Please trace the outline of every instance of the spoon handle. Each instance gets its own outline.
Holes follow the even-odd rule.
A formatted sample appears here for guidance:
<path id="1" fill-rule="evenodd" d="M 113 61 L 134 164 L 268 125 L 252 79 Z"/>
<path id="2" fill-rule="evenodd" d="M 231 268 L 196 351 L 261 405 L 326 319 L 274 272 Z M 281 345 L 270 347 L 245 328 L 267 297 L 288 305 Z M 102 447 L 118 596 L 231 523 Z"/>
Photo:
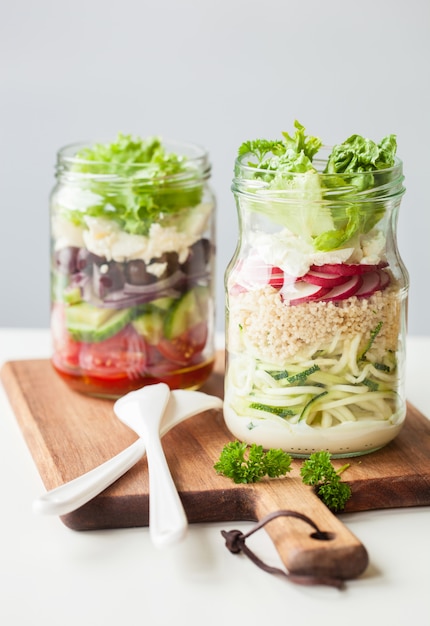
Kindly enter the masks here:
<path id="1" fill-rule="evenodd" d="M 145 455 L 145 446 L 142 439 L 140 439 L 111 459 L 99 466 L 51 490 L 34 500 L 33 509 L 37 514 L 62 516 L 72 512 L 85 504 L 104 490 L 124 474 Z M 168 405 L 160 430 L 160 435 L 164 436 L 171 428 L 194 415 L 210 409 L 222 409 L 222 401 L 217 397 L 200 392 L 184 390 L 174 390 L 171 394 L 171 401 Z"/>
<path id="2" fill-rule="evenodd" d="M 145 453 L 145 445 L 142 439 L 138 439 L 128 447 L 112 458 L 84 474 L 42 495 L 33 502 L 33 508 L 34 512 L 41 514 L 62 516 L 68 514 L 86 503 L 117 480 L 141 459 Z"/>
<path id="3" fill-rule="evenodd" d="M 165 547 L 181 541 L 187 533 L 188 521 L 182 503 L 171 475 L 159 437 L 150 437 L 146 440 L 149 477 L 149 528 L 152 541 L 158 547 Z"/>

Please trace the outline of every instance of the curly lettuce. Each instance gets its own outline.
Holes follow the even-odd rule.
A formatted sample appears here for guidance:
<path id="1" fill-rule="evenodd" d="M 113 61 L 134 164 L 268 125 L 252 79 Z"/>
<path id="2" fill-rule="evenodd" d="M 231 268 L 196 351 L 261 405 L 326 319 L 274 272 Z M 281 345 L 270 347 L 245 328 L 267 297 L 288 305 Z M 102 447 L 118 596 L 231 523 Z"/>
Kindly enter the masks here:
<path id="1" fill-rule="evenodd" d="M 78 184 L 87 190 L 92 201 L 83 205 L 79 201 L 78 191 L 73 208 L 61 207 L 62 214 L 76 225 L 84 226 L 86 216 L 99 217 L 116 221 L 124 231 L 133 234 L 146 235 L 152 223 L 162 215 L 168 216 L 199 204 L 201 200 L 203 190 L 200 171 L 186 157 L 166 151 L 159 137 L 141 138 L 119 133 L 115 141 L 108 143 L 98 143 L 83 148 L 75 154 L 70 172 L 83 176 Z"/>
<path id="2" fill-rule="evenodd" d="M 317 251 L 329 251 L 339 248 L 359 235 L 369 232 L 384 215 L 384 207 L 371 198 L 376 185 L 374 172 L 378 172 L 378 180 L 381 184 L 381 172 L 394 166 L 397 147 L 396 135 L 388 135 L 378 144 L 359 135 L 353 135 L 332 149 L 323 172 L 317 171 L 313 161 L 323 143 L 318 137 L 306 135 L 304 126 L 296 120 L 294 136 L 283 131 L 281 140 L 256 140 L 244 142 L 239 148 L 238 155 L 243 161 L 248 157 L 247 165 L 256 171 L 251 177 L 263 181 L 265 187 L 249 188 L 250 192 L 258 190 L 258 195 L 264 197 L 264 204 L 253 202 L 252 209 L 265 213 L 276 222 L 285 226 L 295 234 L 311 242 Z"/>
<path id="3" fill-rule="evenodd" d="M 337 176 L 324 177 L 325 184 L 330 186 L 331 191 L 336 188 L 343 189 L 349 188 L 351 190 L 336 197 L 347 202 L 350 195 L 354 198 L 351 204 L 334 204 L 331 208 L 335 228 L 320 235 L 314 241 L 315 248 L 320 251 L 329 251 L 340 247 L 358 235 L 368 233 L 383 217 L 385 210 L 382 204 L 371 200 L 372 190 L 376 187 L 374 172 L 390 169 L 394 165 L 397 146 L 396 136 L 391 134 L 386 137 L 378 144 L 373 141 L 354 134 L 341 144 L 334 147 L 328 159 L 324 173 Z M 362 202 L 356 202 L 356 196 L 362 195 L 366 195 Z M 383 182 L 379 175 L 379 184 Z"/>

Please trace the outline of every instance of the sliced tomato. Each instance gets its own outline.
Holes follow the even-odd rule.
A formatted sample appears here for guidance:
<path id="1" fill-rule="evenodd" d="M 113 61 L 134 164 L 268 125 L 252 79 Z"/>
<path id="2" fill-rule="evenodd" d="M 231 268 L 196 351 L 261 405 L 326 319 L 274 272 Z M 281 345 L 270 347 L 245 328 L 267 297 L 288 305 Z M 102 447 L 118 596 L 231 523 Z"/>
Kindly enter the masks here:
<path id="1" fill-rule="evenodd" d="M 53 344 L 53 358 L 54 362 L 63 368 L 72 369 L 79 369 L 79 358 L 81 347 L 81 343 L 73 340 L 66 330 L 65 317 L 65 309 L 63 304 L 59 303 L 55 303 L 52 308 L 51 315 L 51 328 Z"/>
<path id="2" fill-rule="evenodd" d="M 60 340 L 54 341 L 53 362 L 64 369 L 64 368 L 75 370 L 79 369 L 79 362 L 81 347 L 82 344 L 71 339 L 66 332 Z"/>
<path id="3" fill-rule="evenodd" d="M 200 322 L 179 335 L 169 340 L 163 338 L 157 346 L 160 353 L 168 360 L 181 365 L 187 365 L 191 363 L 195 356 L 202 352 L 206 344 L 208 332 L 207 322 Z"/>
<path id="4" fill-rule="evenodd" d="M 146 363 L 146 344 L 143 338 L 129 325 L 112 337 L 103 341 L 94 343 L 81 343 L 79 358 L 79 364 L 82 369 L 87 375 L 106 379 L 127 378 L 132 378 L 143 374 Z"/>

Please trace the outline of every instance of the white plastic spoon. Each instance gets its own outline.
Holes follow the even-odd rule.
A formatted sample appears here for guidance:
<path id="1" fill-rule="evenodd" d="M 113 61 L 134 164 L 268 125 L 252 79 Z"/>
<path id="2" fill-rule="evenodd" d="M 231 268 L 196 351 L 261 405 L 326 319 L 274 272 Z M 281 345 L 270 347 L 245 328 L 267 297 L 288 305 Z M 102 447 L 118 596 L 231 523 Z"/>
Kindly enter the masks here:
<path id="1" fill-rule="evenodd" d="M 144 388 L 137 393 L 128 394 L 114 404 L 114 411 L 119 419 L 133 430 L 145 441 L 146 447 L 149 477 L 149 526 L 151 539 L 156 546 L 160 547 L 179 542 L 184 538 L 189 524 L 181 501 L 169 469 L 160 439 L 160 426 L 170 395 L 170 388 L 164 383 L 159 383 Z"/>
<path id="2" fill-rule="evenodd" d="M 33 502 L 33 510 L 40 514 L 63 516 L 82 506 L 95 497 L 124 474 L 144 456 L 146 449 L 144 441 L 140 438 L 114 457 L 84 474 L 45 493 Z M 183 421 L 203 411 L 222 407 L 222 400 L 215 396 L 196 391 L 180 390 L 173 390 L 170 394 L 167 406 L 161 424 L 160 433 L 162 437 L 172 428 Z M 141 392 L 139 391 L 129 393 L 124 398 Z"/>

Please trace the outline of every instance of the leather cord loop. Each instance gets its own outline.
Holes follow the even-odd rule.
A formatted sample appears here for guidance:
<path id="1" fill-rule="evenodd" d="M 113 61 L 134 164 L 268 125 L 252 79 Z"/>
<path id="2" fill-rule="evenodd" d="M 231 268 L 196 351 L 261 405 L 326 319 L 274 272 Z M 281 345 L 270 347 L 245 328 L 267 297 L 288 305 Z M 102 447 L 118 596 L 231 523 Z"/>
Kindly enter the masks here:
<path id="1" fill-rule="evenodd" d="M 256 565 L 263 570 L 274 575 L 280 575 L 295 583 L 305 585 L 326 585 L 335 587 L 341 589 L 344 585 L 344 581 L 339 578 L 307 574 L 301 575 L 287 572 L 276 567 L 271 566 L 263 562 L 246 544 L 246 539 L 277 517 L 291 517 L 299 519 L 311 526 L 315 530 L 314 539 L 327 539 L 327 533 L 321 531 L 314 521 L 305 515 L 295 511 L 289 510 L 280 510 L 270 514 L 263 518 L 245 534 L 238 530 L 221 531 L 222 536 L 224 537 L 226 546 L 231 553 L 236 554 L 242 552 Z"/>

